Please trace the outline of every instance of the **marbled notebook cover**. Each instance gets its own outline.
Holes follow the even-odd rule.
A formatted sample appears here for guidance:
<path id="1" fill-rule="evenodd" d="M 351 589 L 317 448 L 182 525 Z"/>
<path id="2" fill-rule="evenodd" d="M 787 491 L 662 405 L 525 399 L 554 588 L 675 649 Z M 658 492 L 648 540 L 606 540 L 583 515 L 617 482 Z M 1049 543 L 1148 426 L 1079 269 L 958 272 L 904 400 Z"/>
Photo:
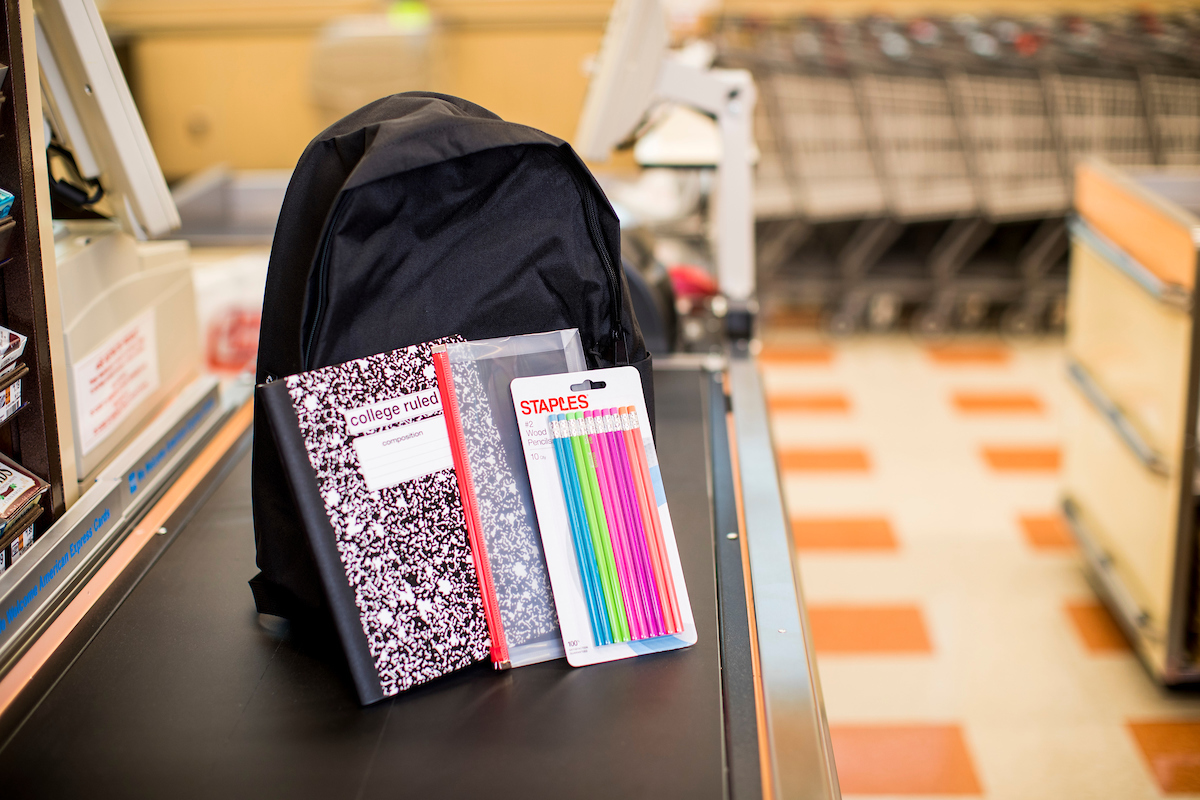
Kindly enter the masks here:
<path id="1" fill-rule="evenodd" d="M 369 660 L 377 676 L 380 696 L 386 697 L 488 657 L 489 637 L 440 403 L 426 398 L 438 396 L 429 343 L 283 378 L 294 426 L 289 436 L 287 414 L 272 406 L 272 384 L 262 392 L 282 456 L 351 662 Z M 297 441 L 302 445 L 310 474 L 297 475 Z M 355 676 L 364 703 L 379 698 L 364 690 L 360 674 Z M 317 516 L 313 488 L 319 496 L 320 520 Z M 362 632 L 352 630 L 355 617 Z"/>

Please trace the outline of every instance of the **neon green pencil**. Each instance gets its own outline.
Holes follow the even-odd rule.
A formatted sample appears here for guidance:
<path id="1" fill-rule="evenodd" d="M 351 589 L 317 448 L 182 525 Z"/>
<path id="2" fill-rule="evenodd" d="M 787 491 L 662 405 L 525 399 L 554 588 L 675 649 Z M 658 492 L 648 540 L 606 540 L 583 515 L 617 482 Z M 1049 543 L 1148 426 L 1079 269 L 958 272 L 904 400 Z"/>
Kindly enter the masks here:
<path id="1" fill-rule="evenodd" d="M 617 576 L 614 557 L 611 547 L 606 518 L 602 510 L 599 488 L 590 449 L 584 443 L 582 435 L 572 435 L 570 439 L 576 459 L 592 543 L 600 570 L 613 639 L 617 641 L 627 641 L 631 638 Z M 567 416 L 573 421 L 572 434 L 582 424 L 580 412 L 576 412 Z"/>

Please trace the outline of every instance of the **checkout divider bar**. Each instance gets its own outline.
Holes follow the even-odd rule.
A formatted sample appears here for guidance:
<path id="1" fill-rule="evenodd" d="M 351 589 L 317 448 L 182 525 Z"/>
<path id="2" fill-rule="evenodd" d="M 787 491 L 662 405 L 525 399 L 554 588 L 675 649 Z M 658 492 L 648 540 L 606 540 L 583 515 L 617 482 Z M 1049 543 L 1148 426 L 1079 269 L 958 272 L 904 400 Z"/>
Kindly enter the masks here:
<path id="1" fill-rule="evenodd" d="M 751 584 L 770 774 L 764 777 L 764 796 L 785 800 L 796 798 L 841 798 L 817 670 L 799 579 L 795 571 L 795 552 L 781 494 L 762 383 L 756 362 L 742 346 L 731 353 L 727 371 L 736 446 L 736 482 L 740 489 Z"/>
<path id="2" fill-rule="evenodd" d="M 710 494 L 712 498 L 715 558 L 717 577 L 717 607 L 719 619 L 726 769 L 731 799 L 769 797 L 764 790 L 763 779 L 770 771 L 770 757 L 766 741 L 757 651 L 755 640 L 745 543 L 735 480 L 736 462 L 729 425 L 729 405 L 724 386 L 723 364 L 717 371 L 705 370 L 701 372 L 708 385 L 706 396 Z"/>

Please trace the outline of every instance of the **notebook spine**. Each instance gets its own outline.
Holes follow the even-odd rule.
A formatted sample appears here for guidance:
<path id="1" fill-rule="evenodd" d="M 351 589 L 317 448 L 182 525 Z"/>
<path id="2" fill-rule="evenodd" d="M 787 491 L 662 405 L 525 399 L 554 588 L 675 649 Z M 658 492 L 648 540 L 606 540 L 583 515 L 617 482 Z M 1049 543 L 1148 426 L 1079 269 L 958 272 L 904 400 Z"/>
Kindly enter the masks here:
<path id="1" fill-rule="evenodd" d="M 347 581 L 336 543 L 336 536 L 322 500 L 318 483 L 285 381 L 276 381 L 258 387 L 256 392 L 269 424 L 269 429 L 278 451 L 299 516 L 305 528 L 338 635 L 345 651 L 353 680 L 362 704 L 367 705 L 383 699 L 385 695 L 374 658 L 371 653 L 355 601 L 354 590 Z"/>
<path id="2" fill-rule="evenodd" d="M 454 386 L 447 352 L 443 349 L 434 351 L 432 355 L 444 416 L 447 426 L 458 485 L 482 596 L 488 627 L 491 634 L 490 658 L 497 668 L 509 667 L 510 659 L 494 583 L 482 534 L 482 530 L 466 447 L 457 397 Z"/>

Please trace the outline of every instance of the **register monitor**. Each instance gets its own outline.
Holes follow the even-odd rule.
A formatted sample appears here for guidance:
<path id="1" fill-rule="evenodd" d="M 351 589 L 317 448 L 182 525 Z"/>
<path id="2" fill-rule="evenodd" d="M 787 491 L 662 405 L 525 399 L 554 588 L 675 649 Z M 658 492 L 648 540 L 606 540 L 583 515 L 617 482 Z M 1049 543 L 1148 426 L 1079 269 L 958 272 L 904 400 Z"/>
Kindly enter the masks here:
<path id="1" fill-rule="evenodd" d="M 180 219 L 122 71 L 93 0 L 34 0 L 38 58 L 47 117 L 59 140 L 72 152 L 82 178 L 99 180 L 111 202 L 113 212 L 127 232 L 141 239 L 159 237 L 180 226 Z"/>
<path id="2" fill-rule="evenodd" d="M 613 8 L 602 43 L 573 145 L 583 158 L 595 161 L 606 161 L 611 151 L 634 132 L 655 101 L 659 68 L 667 53 L 669 34 L 664 10 L 658 0 L 618 0 Z"/>
<path id="3" fill-rule="evenodd" d="M 730 331 L 737 337 L 749 335 L 749 316 L 753 313 L 755 284 L 752 131 L 756 93 L 752 78 L 746 70 L 707 69 L 689 65 L 669 52 L 669 29 L 661 0 L 618 0 L 611 13 L 581 117 L 574 144 L 581 156 L 594 161 L 606 160 L 611 149 L 632 135 L 656 102 L 681 103 L 716 119 L 720 133 L 721 151 L 716 184 L 713 219 L 718 285 L 731 306 Z"/>

